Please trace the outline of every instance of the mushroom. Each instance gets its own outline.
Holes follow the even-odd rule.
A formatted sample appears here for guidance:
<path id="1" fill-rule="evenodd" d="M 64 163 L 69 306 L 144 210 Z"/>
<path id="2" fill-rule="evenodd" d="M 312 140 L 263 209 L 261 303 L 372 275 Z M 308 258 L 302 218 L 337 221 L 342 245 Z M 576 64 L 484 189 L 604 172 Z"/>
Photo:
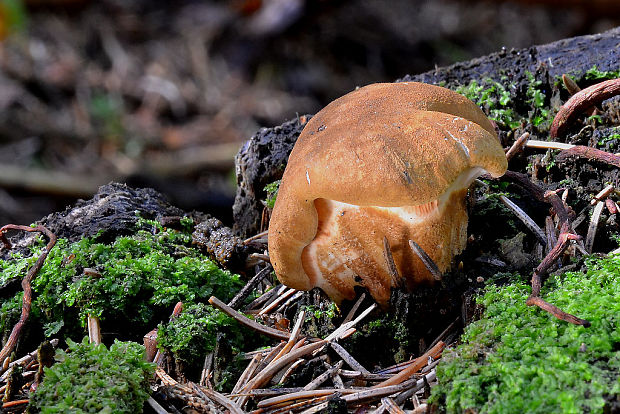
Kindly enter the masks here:
<path id="1" fill-rule="evenodd" d="M 465 198 L 469 186 L 476 177 L 486 172 L 495 177 L 503 175 L 507 168 L 507 160 L 492 124 L 478 107 L 466 98 L 445 88 L 421 83 L 404 82 L 374 84 L 360 88 L 330 103 L 307 123 L 289 157 L 269 225 L 268 242 L 270 258 L 278 278 L 284 284 L 299 290 L 322 289 L 337 303 L 355 297 L 354 286 L 365 287 L 380 305 L 387 305 L 392 287 L 402 285 L 411 291 L 417 286 L 433 283 L 434 278 L 408 244 L 412 239 L 430 256 L 442 273 L 448 270 L 453 257 L 464 249 L 467 235 L 467 216 Z M 393 280 L 384 255 L 384 238 L 388 243 L 401 280 Z"/>

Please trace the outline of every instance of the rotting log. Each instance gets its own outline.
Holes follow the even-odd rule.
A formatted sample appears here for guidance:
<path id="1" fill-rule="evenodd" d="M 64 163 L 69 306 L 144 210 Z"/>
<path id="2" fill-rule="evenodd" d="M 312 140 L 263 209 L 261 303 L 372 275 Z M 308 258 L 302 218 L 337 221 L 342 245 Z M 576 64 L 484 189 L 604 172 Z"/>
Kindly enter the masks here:
<path id="1" fill-rule="evenodd" d="M 558 96 L 561 91 L 555 84 L 555 79 L 559 79 L 564 74 L 582 74 L 595 66 L 601 71 L 617 70 L 620 59 L 620 27 L 599 34 L 583 36 L 560 40 L 552 43 L 521 49 L 504 50 L 482 57 L 440 68 L 417 75 L 407 75 L 397 81 L 413 81 L 438 84 L 449 87 L 467 84 L 473 80 L 479 81 L 488 78 L 498 81 L 505 77 L 516 84 L 516 88 L 526 89 L 528 84 L 528 74 L 534 75 L 536 79 L 551 87 L 551 95 Z M 273 128 L 263 128 L 244 144 L 235 159 L 238 188 L 233 211 L 235 225 L 234 230 L 240 237 L 249 237 L 259 232 L 263 215 L 264 207 L 261 201 L 267 197 L 263 186 L 281 178 L 289 154 L 308 117 L 301 116 Z"/>

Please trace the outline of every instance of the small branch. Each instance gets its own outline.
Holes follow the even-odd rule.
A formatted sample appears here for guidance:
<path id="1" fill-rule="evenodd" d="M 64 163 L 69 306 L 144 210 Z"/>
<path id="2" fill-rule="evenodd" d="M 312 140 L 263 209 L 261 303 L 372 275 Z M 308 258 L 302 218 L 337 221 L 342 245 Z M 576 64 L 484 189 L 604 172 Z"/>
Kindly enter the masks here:
<path id="1" fill-rule="evenodd" d="M 255 372 L 262 358 L 262 354 L 256 354 L 252 359 L 242 374 L 233 388 L 230 394 L 236 394 L 239 390 L 243 388 L 247 382 L 252 376 Z"/>
<path id="2" fill-rule="evenodd" d="M 232 414 L 244 414 L 243 410 L 233 402 L 229 399 L 223 395 L 217 392 L 198 385 L 192 382 L 188 383 L 192 389 L 201 397 L 206 400 L 211 400 L 222 406 L 228 410 Z"/>
<path id="3" fill-rule="evenodd" d="M 506 153 L 506 157 L 509 161 L 516 155 L 521 152 L 524 146 L 525 146 L 529 139 L 530 135 L 527 131 L 518 138 L 517 139 Z"/>
<path id="4" fill-rule="evenodd" d="M 278 285 L 264 293 L 259 297 L 254 300 L 248 305 L 246 306 L 245 311 L 254 310 L 260 306 L 262 306 L 272 300 L 276 299 L 272 297 L 280 294 L 286 290 L 286 285 Z"/>
<path id="5" fill-rule="evenodd" d="M 569 245 L 571 240 L 579 240 L 581 237 L 572 233 L 566 232 L 567 225 L 565 225 L 562 232 L 558 238 L 558 241 L 554 247 L 543 260 L 539 266 L 534 271 L 531 282 L 532 288 L 532 293 L 525 303 L 529 306 L 537 306 L 541 309 L 552 314 L 552 315 L 561 320 L 586 327 L 590 326 L 590 322 L 586 320 L 578 318 L 563 311 L 557 307 L 547 302 L 540 298 L 540 294 L 542 283 L 541 278 L 547 271 L 552 264 L 557 261 Z"/>
<path id="6" fill-rule="evenodd" d="M 34 227 L 8 224 L 0 229 L 0 239 L 6 248 L 11 248 L 11 244 L 6 237 L 5 232 L 9 230 L 19 230 L 29 232 L 40 232 L 45 234 L 49 239 L 48 243 L 35 263 L 29 270 L 23 279 L 21 285 L 24 292 L 22 303 L 22 309 L 19 321 L 17 322 L 4 346 L 0 352 L 0 365 L 9 356 L 15 347 L 19 338 L 21 331 L 29 316 L 31 308 L 32 294 L 31 282 L 42 267 L 49 253 L 56 243 L 57 238 L 52 232 L 42 225 L 38 225 Z"/>
<path id="7" fill-rule="evenodd" d="M 398 384 L 409 379 L 413 374 L 421 370 L 428 362 L 429 357 L 436 359 L 440 356 L 443 350 L 446 346 L 445 342 L 439 341 L 436 345 L 421 356 L 415 359 L 415 361 L 402 371 L 395 375 L 391 378 L 376 385 L 372 388 L 378 388 Z"/>
<path id="8" fill-rule="evenodd" d="M 532 296 L 539 296 L 542 284 L 541 279 L 546 273 L 548 269 L 552 266 L 555 261 L 559 259 L 569 245 L 571 240 L 580 240 L 581 237 L 572 233 L 567 233 L 565 228 L 558 238 L 557 242 L 553 248 L 534 271 L 532 279 Z"/>
<path id="9" fill-rule="evenodd" d="M 388 397 L 384 397 L 381 399 L 381 403 L 390 414 L 405 414 L 405 413 L 394 400 Z"/>
<path id="10" fill-rule="evenodd" d="M 318 376 L 313 380 L 305 386 L 303 388 L 304 391 L 316 390 L 319 386 L 329 378 L 339 371 L 345 361 L 342 360 L 331 366 L 324 372 Z"/>
<path id="11" fill-rule="evenodd" d="M 290 288 L 287 290 L 282 294 L 278 296 L 276 300 L 272 302 L 261 310 L 258 314 L 260 316 L 264 315 L 271 312 L 274 309 L 281 303 L 287 299 L 294 294 L 297 290 Z"/>
<path id="12" fill-rule="evenodd" d="M 25 366 L 29 364 L 37 357 L 39 350 L 38 349 L 18 359 L 7 364 L 7 369 L 0 377 L 0 382 L 4 382 L 7 378 L 10 372 L 9 369 L 13 367 L 14 365 L 18 365 Z M 57 338 L 50 340 L 50 343 L 53 348 L 57 348 L 59 341 Z"/>
<path id="13" fill-rule="evenodd" d="M 558 162 L 563 162 L 572 157 L 581 158 L 585 158 L 590 161 L 596 161 L 618 167 L 620 167 L 620 156 L 594 148 L 586 146 L 577 145 L 571 148 L 562 151 L 554 158 Z"/>
<path id="14" fill-rule="evenodd" d="M 564 204 L 559 196 L 554 192 L 550 191 L 546 191 L 539 186 L 532 182 L 526 174 L 516 172 L 508 170 L 504 175 L 503 178 L 510 180 L 532 194 L 538 201 L 550 203 L 552 206 L 561 223 L 569 222 L 570 218 L 569 214 Z"/>
<path id="15" fill-rule="evenodd" d="M 547 242 L 546 249 L 547 253 L 551 251 L 557 242 L 557 237 L 556 228 L 552 216 L 547 216 L 545 220 L 545 231 Z"/>
<path id="16" fill-rule="evenodd" d="M 286 332 L 280 331 L 276 329 L 265 326 L 254 321 L 241 314 L 224 303 L 214 296 L 209 299 L 210 304 L 232 317 L 240 323 L 262 334 L 276 339 L 285 340 L 289 340 L 289 334 Z"/>
<path id="17" fill-rule="evenodd" d="M 275 377 L 274 377 L 273 381 L 280 385 L 284 384 L 300 366 L 304 365 L 308 362 L 302 359 L 299 359 L 293 363 L 288 365 L 290 366 L 285 371 L 281 370 L 279 374 Z"/>
<path id="18" fill-rule="evenodd" d="M 541 298 L 537 296 L 530 296 L 525 303 L 529 306 L 536 306 L 545 311 L 551 314 L 558 319 L 571 323 L 575 325 L 580 325 L 586 327 L 592 326 L 588 320 L 582 319 L 570 314 L 566 313 L 556 306 L 549 303 L 545 301 Z"/>
<path id="19" fill-rule="evenodd" d="M 243 243 L 245 245 L 249 244 L 254 241 L 258 239 L 261 239 L 268 235 L 268 231 L 264 231 L 259 233 L 244 240 Z"/>
<path id="20" fill-rule="evenodd" d="M 503 195 L 500 195 L 500 199 L 504 205 L 510 209 L 525 225 L 537 238 L 542 245 L 545 246 L 547 245 L 547 238 L 542 230 L 532 218 L 519 207 L 509 199 Z"/>
<path id="21" fill-rule="evenodd" d="M 370 400 L 374 400 L 413 388 L 417 390 L 422 389 L 425 385 L 425 376 L 421 380 L 411 379 L 395 385 L 391 385 L 380 387 L 375 387 L 352 394 L 346 395 L 342 398 L 348 403 L 352 404 Z"/>
<path id="22" fill-rule="evenodd" d="M 348 389 L 322 389 L 320 390 L 304 390 L 292 393 L 285 394 L 280 396 L 272 397 L 261 401 L 256 405 L 260 408 L 263 408 L 281 404 L 290 401 L 298 400 L 303 399 L 311 399 L 325 396 L 329 396 L 335 393 L 354 393 L 355 391 Z"/>
<path id="23" fill-rule="evenodd" d="M 571 96 L 574 95 L 580 91 L 581 91 L 581 88 L 577 85 L 575 81 L 572 80 L 568 75 L 564 74 L 562 76 L 562 80 L 565 87 Z"/>
<path id="24" fill-rule="evenodd" d="M 555 117 L 550 130 L 550 135 L 552 139 L 562 136 L 567 128 L 571 125 L 575 118 L 587 109 L 600 103 L 606 99 L 610 98 L 620 93 L 620 79 L 612 79 L 595 84 L 576 93 L 562 106 Z"/>
<path id="25" fill-rule="evenodd" d="M 608 185 L 604 188 L 598 193 L 597 193 L 591 201 L 590 204 L 593 206 L 598 202 L 609 195 L 614 189 L 614 185 L 610 184 L 611 185 Z"/>
<path id="26" fill-rule="evenodd" d="M 305 311 L 300 311 L 297 318 L 295 325 L 291 333 L 287 342 L 280 352 L 274 357 L 274 360 L 277 360 L 290 351 L 292 351 L 293 346 L 297 343 L 298 339 L 305 317 Z"/>
<path id="27" fill-rule="evenodd" d="M 263 370 L 255 377 L 243 388 L 242 392 L 246 392 L 264 385 L 268 381 L 282 368 L 299 358 L 311 353 L 327 344 L 327 341 L 322 340 L 304 346 L 296 350 L 277 360 L 275 360 Z"/>
<path id="28" fill-rule="evenodd" d="M 361 305 L 364 300 L 366 296 L 366 293 L 362 293 L 358 298 L 356 302 L 346 316 L 342 323 L 346 323 L 352 320 L 355 314 Z"/>
<path id="29" fill-rule="evenodd" d="M 99 318 L 94 316 L 88 315 L 87 322 L 88 329 L 89 343 L 93 343 L 96 345 L 102 344 L 102 340 L 100 326 L 100 322 Z"/>
<path id="30" fill-rule="evenodd" d="M 332 394 L 301 401 L 293 404 L 283 406 L 283 407 L 274 411 L 269 411 L 269 414 L 288 414 L 292 412 L 296 412 L 302 409 L 313 406 L 327 400 L 328 401 L 333 398 L 334 395 L 340 395 L 337 391 L 336 394 Z M 255 414 L 255 412 L 251 414 Z"/>
<path id="31" fill-rule="evenodd" d="M 242 302 L 255 288 L 264 278 L 270 274 L 273 269 L 269 263 L 266 267 L 261 270 L 247 282 L 245 286 L 241 289 L 229 303 L 228 306 L 236 310 Z"/>
<path id="32" fill-rule="evenodd" d="M 370 375 L 371 373 L 356 360 L 340 345 L 334 342 L 330 342 L 330 346 L 353 370 L 358 371 L 362 373 L 362 375 Z"/>
<path id="33" fill-rule="evenodd" d="M 388 239 L 384 236 L 383 240 L 384 254 L 384 258 L 387 264 L 388 268 L 392 281 L 391 285 L 394 287 L 398 287 L 402 286 L 402 279 L 398 271 L 396 266 Z"/>
<path id="34" fill-rule="evenodd" d="M 149 397 L 147 401 L 147 403 L 153 410 L 157 414 L 169 414 L 157 401 L 152 398 L 154 397 Z"/>
<path id="35" fill-rule="evenodd" d="M 377 304 L 372 304 L 354 320 L 350 322 L 344 323 L 328 336 L 325 340 L 328 341 L 336 341 L 341 338 L 352 328 L 376 308 Z"/>
<path id="36" fill-rule="evenodd" d="M 1 408 L 5 409 L 12 408 L 22 405 L 28 404 L 30 400 L 26 399 L 21 399 L 23 400 L 16 400 L 8 402 L 4 402 L 1 407 Z"/>
<path id="37" fill-rule="evenodd" d="M 432 259 L 415 241 L 409 239 L 409 245 L 412 251 L 418 256 L 425 266 L 429 272 L 430 272 L 434 279 L 438 281 L 442 279 L 442 274 L 435 262 Z"/>

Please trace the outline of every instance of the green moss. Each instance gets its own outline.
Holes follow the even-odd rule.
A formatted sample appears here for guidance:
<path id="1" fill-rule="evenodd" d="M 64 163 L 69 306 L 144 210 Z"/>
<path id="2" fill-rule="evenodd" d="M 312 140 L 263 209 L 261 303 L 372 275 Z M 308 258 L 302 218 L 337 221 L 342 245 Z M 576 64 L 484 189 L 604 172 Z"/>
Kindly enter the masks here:
<path id="1" fill-rule="evenodd" d="M 49 414 L 56 413 L 142 413 L 145 400 L 149 398 L 148 378 L 154 371 L 155 365 L 145 361 L 145 348 L 137 343 L 116 341 L 109 350 L 103 345 L 88 344 L 87 338 L 80 344 L 68 342 L 70 352 L 58 351 L 55 356 L 57 363 L 45 370 L 44 380 L 31 397 L 28 412 Z"/>
<path id="2" fill-rule="evenodd" d="M 275 202 L 279 188 L 281 180 L 278 180 L 268 184 L 264 187 L 264 191 L 266 192 L 266 197 L 265 204 L 268 208 L 273 209 L 275 205 Z"/>
<path id="3" fill-rule="evenodd" d="M 620 77 L 620 70 L 610 71 L 600 71 L 595 64 L 592 68 L 588 69 L 584 75 L 584 78 L 588 80 L 601 80 L 614 79 Z"/>
<path id="4" fill-rule="evenodd" d="M 231 344 L 233 348 L 243 342 L 243 333 L 239 325 L 230 317 L 213 307 L 198 303 L 185 308 L 180 316 L 165 324 L 160 324 L 158 328 L 158 344 L 160 348 L 170 350 L 177 359 L 188 365 L 202 364 L 205 354 L 214 350 L 217 342 L 225 340 Z"/>
<path id="5" fill-rule="evenodd" d="M 526 72 L 527 86 L 523 92 L 509 81 L 507 77 L 502 77 L 499 82 L 490 78 L 485 78 L 480 81 L 473 80 L 468 84 L 456 88 L 456 92 L 460 93 L 470 99 L 483 109 L 490 118 L 506 129 L 516 129 L 523 123 L 530 123 L 540 129 L 548 129 L 551 124 L 553 115 L 549 108 L 549 99 L 548 94 L 542 81 L 537 79 L 532 73 Z"/>
<path id="6" fill-rule="evenodd" d="M 357 326 L 357 331 L 347 339 L 347 348 L 351 354 L 355 356 L 362 365 L 371 366 L 387 366 L 405 361 L 413 352 L 417 352 L 418 341 L 417 332 L 413 332 L 408 328 L 407 323 L 402 321 L 394 313 L 383 313 L 374 319 L 366 323 Z"/>
<path id="7" fill-rule="evenodd" d="M 243 284 L 238 276 L 220 269 L 197 249 L 191 248 L 191 236 L 188 229 L 182 232 L 164 228 L 156 222 L 142 220 L 138 223 L 143 227 L 133 235 L 120 237 L 110 243 L 100 243 L 90 237 L 73 243 L 60 239 L 32 284 L 34 295 L 31 321 L 39 322 L 50 335 L 64 328 L 66 334 L 83 336 L 86 318 L 89 314 L 100 317 L 104 327 L 117 321 L 123 321 L 123 326 L 135 333 L 144 332 L 168 316 L 175 303 L 179 301 L 189 304 L 207 300 L 213 294 L 225 301 L 229 300 Z M 15 254 L 14 260 L 0 261 L 0 285 L 13 278 L 22 278 L 39 255 L 43 246 L 42 242 L 32 249 L 32 256 L 25 258 Z M 14 323 L 20 307 L 17 293 L 14 297 L 0 300 L 3 315 L 0 321 L 3 332 Z"/>
<path id="8" fill-rule="evenodd" d="M 548 108 L 548 100 L 543 90 L 543 84 L 541 80 L 537 80 L 533 74 L 529 72 L 526 72 L 526 76 L 528 80 L 528 85 L 526 90 L 527 102 L 531 107 L 532 109 L 529 114 L 528 114 L 532 124 L 537 127 L 542 127 L 549 128 L 552 122 L 551 112 Z"/>
<path id="9" fill-rule="evenodd" d="M 616 141 L 620 140 L 620 133 L 613 133 L 598 140 L 597 145 L 600 147 L 605 147 L 608 143 L 609 145 L 612 150 L 615 146 Z"/>
<path id="10" fill-rule="evenodd" d="M 457 92 L 465 96 L 484 109 L 490 118 L 510 129 L 514 129 L 518 127 L 521 121 L 519 116 L 515 112 L 513 108 L 511 93 L 502 83 L 493 80 L 489 78 L 485 78 L 479 84 L 476 80 L 472 80 L 468 85 L 461 86 L 456 89 Z"/>
<path id="11" fill-rule="evenodd" d="M 592 326 L 588 328 L 572 325 L 554 318 L 540 309 L 526 306 L 525 301 L 531 288 L 524 283 L 518 282 L 502 287 L 490 286 L 479 300 L 485 307 L 484 317 L 468 326 L 462 338 L 462 344 L 455 349 L 446 352 L 438 369 L 439 385 L 433 389 L 433 400 L 441 405 L 450 413 L 463 412 L 470 409 L 474 412 L 499 413 L 601 412 L 605 404 L 605 397 L 620 395 L 620 300 L 620 256 L 616 255 L 600 260 L 589 259 L 587 273 L 572 272 L 547 280 L 543 294 L 545 299 L 565 310 L 592 321 Z"/>
<path id="12" fill-rule="evenodd" d="M 335 318 L 340 313 L 338 308 L 336 304 L 332 302 L 328 305 L 326 309 L 322 309 L 316 306 L 312 305 L 303 306 L 302 308 L 306 313 L 306 321 L 309 322 L 313 318 L 317 320 L 326 319 L 330 320 Z"/>

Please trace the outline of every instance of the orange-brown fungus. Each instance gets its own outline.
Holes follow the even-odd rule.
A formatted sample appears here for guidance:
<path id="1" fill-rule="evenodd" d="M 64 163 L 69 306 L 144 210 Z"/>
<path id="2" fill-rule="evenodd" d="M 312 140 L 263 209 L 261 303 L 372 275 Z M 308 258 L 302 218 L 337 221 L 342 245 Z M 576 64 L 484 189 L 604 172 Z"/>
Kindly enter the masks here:
<path id="1" fill-rule="evenodd" d="M 507 166 L 506 158 L 491 124 L 479 108 L 462 96 L 441 87 L 418 83 L 370 84 L 331 103 L 308 122 L 292 152 L 283 177 L 269 227 L 269 252 L 276 273 L 282 282 L 296 289 L 322 288 L 334 301 L 354 298 L 354 286 L 364 286 L 379 304 L 387 305 L 393 283 L 384 254 L 383 239 L 387 238 L 403 285 L 410 290 L 421 284 L 431 284 L 434 279 L 421 261 L 410 249 L 407 241 L 414 240 L 427 252 L 442 272 L 450 268 L 451 259 L 465 247 L 467 224 L 465 196 L 473 179 L 486 171 L 495 176 L 503 175 Z"/>

